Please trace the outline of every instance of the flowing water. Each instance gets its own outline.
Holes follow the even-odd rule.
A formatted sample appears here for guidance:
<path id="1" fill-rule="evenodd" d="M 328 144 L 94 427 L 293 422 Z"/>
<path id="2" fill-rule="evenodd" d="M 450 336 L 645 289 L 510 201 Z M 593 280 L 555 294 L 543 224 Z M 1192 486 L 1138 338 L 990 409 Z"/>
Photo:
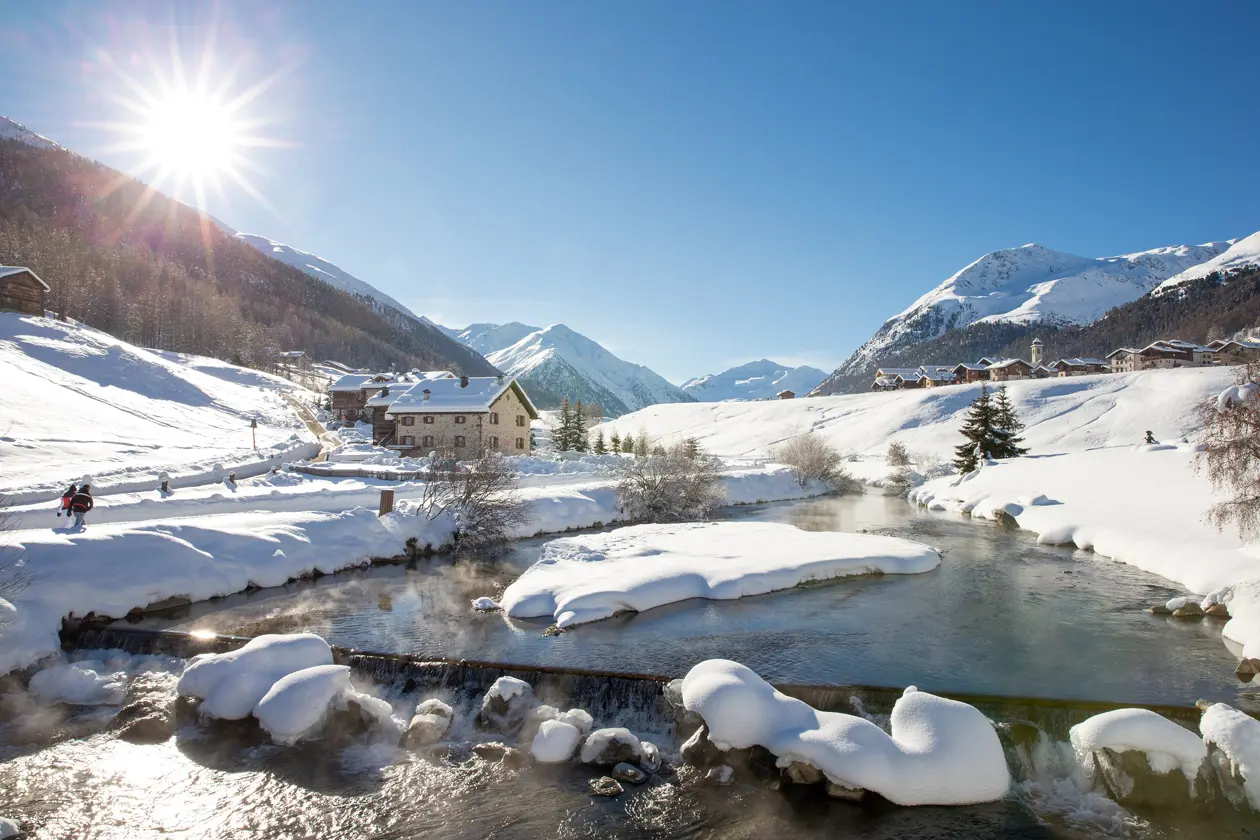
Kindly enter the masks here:
<path id="1" fill-rule="evenodd" d="M 917 539 L 944 550 L 942 568 L 924 575 L 869 577 L 728 602 L 691 601 L 544 637 L 545 624 L 471 612 L 472 597 L 496 594 L 536 557 L 541 541 L 530 541 L 504 557 L 460 560 L 437 558 L 343 574 L 211 602 L 141 622 L 142 626 L 245 634 L 310 630 L 346 647 L 430 657 L 678 677 L 700 659 L 718 656 L 740 660 L 773 681 L 801 686 L 906 686 L 968 696 L 1000 726 L 1017 785 L 1003 802 L 959 808 L 898 808 L 879 801 L 856 805 L 829 800 L 814 790 L 771 791 L 747 778 L 721 789 L 697 784 L 685 770 L 612 799 L 591 798 L 586 789 L 590 769 L 531 767 L 515 771 L 468 756 L 427 758 L 366 740 L 335 751 L 320 743 L 280 749 L 234 727 L 185 724 L 165 745 L 133 746 L 106 733 L 109 714 L 93 709 L 68 710 L 17 736 L 29 710 L 11 694 L 0 706 L 0 816 L 18 817 L 41 838 L 335 838 L 612 837 L 652 838 L 837 837 L 912 838 L 1258 837 L 1252 819 L 1229 809 L 1126 810 L 1075 782 L 1063 735 L 1097 703 L 1189 705 L 1201 697 L 1256 709 L 1255 692 L 1238 685 L 1216 621 L 1185 622 L 1148 615 L 1143 608 L 1179 593 L 1157 578 L 1084 552 L 1038 546 L 1025 534 L 948 515 L 922 513 L 900 501 L 866 496 L 737 509 L 731 517 L 787 522 L 811 529 L 866 530 Z M 661 701 L 659 680 L 521 671 L 546 702 L 589 709 L 599 725 L 623 725 L 676 749 L 676 719 Z M 460 722 L 470 720 L 480 694 L 503 669 L 417 663 L 415 658 L 350 656 L 358 683 L 392 701 L 401 715 L 423 697 L 440 696 L 456 705 Z M 820 709 L 885 713 L 896 691 L 798 687 L 790 690 Z M 164 697 L 171 692 L 171 677 L 148 675 L 135 684 Z"/>

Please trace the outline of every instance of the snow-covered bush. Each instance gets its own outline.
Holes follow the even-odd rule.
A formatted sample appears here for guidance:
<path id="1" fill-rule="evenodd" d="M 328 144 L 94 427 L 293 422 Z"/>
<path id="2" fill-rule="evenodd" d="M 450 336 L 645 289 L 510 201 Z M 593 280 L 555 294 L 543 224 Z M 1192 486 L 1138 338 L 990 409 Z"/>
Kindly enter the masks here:
<path id="1" fill-rule="evenodd" d="M 720 460 L 703 454 L 690 459 L 679 449 L 661 455 L 649 455 L 637 457 L 629 463 L 617 487 L 617 505 L 627 520 L 659 523 L 707 519 L 712 510 L 723 504 L 725 497 L 720 485 Z"/>
<path id="2" fill-rule="evenodd" d="M 897 440 L 889 443 L 886 456 L 886 462 L 889 466 L 896 467 L 908 467 L 911 463 L 911 456 L 906 446 Z"/>
<path id="3" fill-rule="evenodd" d="M 843 467 L 844 456 L 819 435 L 808 433 L 791 439 L 770 452 L 773 459 L 788 466 L 799 485 L 804 489 L 811 481 L 820 480 L 829 486 L 833 492 L 842 493 L 852 492 L 860 489 L 860 485 Z"/>
<path id="4" fill-rule="evenodd" d="M 529 519 L 529 505 L 519 494 L 516 474 L 502 455 L 490 452 L 458 469 L 452 469 L 435 453 L 426 462 L 425 470 L 420 477 L 425 483 L 422 506 L 431 520 L 449 510 L 457 519 L 457 545 L 460 550 L 481 550 L 510 543 L 520 529 Z"/>

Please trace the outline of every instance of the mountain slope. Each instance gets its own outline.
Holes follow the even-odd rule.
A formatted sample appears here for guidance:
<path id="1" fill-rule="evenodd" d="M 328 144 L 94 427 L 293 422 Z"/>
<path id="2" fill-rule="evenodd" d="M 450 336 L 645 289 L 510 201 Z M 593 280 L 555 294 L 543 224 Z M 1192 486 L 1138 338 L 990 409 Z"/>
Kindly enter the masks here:
<path id="1" fill-rule="evenodd" d="M 1260 231 L 1247 237 L 1237 240 L 1232 240 L 1228 249 L 1214 258 L 1185 270 L 1161 283 L 1154 293 L 1159 294 L 1170 288 L 1180 285 L 1188 281 L 1205 277 L 1215 272 L 1232 272 L 1247 266 L 1260 266 Z"/>
<path id="2" fill-rule="evenodd" d="M 1059 325 L 1091 323 L 1115 307 L 1141 297 L 1167 279 L 1218 256 L 1231 245 L 1227 242 L 1215 242 L 1197 246 L 1171 246 L 1116 257 L 1086 258 L 1033 245 L 991 252 L 965 267 L 887 322 L 812 393 L 819 395 L 866 389 L 872 372 L 892 354 L 955 329 L 978 323 L 1041 323 Z"/>
<path id="3" fill-rule="evenodd" d="M 500 325 L 485 323 L 470 324 L 462 330 L 440 328 L 458 341 L 485 356 L 506 349 L 532 333 L 537 332 L 540 328 L 516 322 L 510 322 Z"/>
<path id="4" fill-rule="evenodd" d="M 338 358 L 354 366 L 450 369 L 473 375 L 492 375 L 496 370 L 480 356 L 424 322 L 364 295 L 346 292 L 268 256 L 220 229 L 210 218 L 113 169 L 70 152 L 5 121 L 6 139 L 0 139 L 0 264 L 29 265 L 51 286 L 48 307 L 126 340 L 146 347 L 207 355 L 256 367 L 272 367 L 280 349 L 304 349 L 314 358 Z"/>
<path id="5" fill-rule="evenodd" d="M 10 139 L 40 148 L 63 148 L 55 142 L 32 131 L 19 123 L 0 115 L 0 139 Z"/>
<path id="6" fill-rule="evenodd" d="M 572 400 L 581 399 L 585 403 L 598 403 L 606 416 L 618 416 L 649 405 L 666 402 L 690 402 L 693 398 L 646 367 L 621 360 L 597 343 L 560 323 L 532 332 L 510 346 L 489 355 L 488 360 L 506 373 L 519 377 L 539 407 L 554 408 L 565 395 Z"/>
<path id="7" fill-rule="evenodd" d="M 782 390 L 790 390 L 799 395 L 804 395 L 820 384 L 828 376 L 824 371 L 808 366 L 791 368 L 766 359 L 762 359 L 731 368 L 718 374 L 711 374 L 689 380 L 681 386 L 682 390 L 699 401 L 752 400 L 773 398 Z"/>

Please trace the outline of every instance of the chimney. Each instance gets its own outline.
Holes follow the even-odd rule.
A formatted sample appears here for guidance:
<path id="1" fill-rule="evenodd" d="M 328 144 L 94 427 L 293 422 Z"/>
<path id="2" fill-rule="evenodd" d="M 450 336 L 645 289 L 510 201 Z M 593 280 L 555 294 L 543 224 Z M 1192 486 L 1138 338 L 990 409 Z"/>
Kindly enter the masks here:
<path id="1" fill-rule="evenodd" d="M 497 385 L 503 385 L 505 380 L 505 374 L 499 373 L 497 377 Z"/>
<path id="2" fill-rule="evenodd" d="M 460 376 L 460 387 L 464 388 L 468 387 L 469 383 L 469 378 L 466 376 Z"/>
<path id="3" fill-rule="evenodd" d="M 389 395 L 389 389 L 387 385 L 381 389 L 380 396 L 384 397 Z"/>
<path id="4" fill-rule="evenodd" d="M 423 393 L 423 401 L 430 401 L 431 391 L 428 389 L 424 389 L 422 393 Z"/>

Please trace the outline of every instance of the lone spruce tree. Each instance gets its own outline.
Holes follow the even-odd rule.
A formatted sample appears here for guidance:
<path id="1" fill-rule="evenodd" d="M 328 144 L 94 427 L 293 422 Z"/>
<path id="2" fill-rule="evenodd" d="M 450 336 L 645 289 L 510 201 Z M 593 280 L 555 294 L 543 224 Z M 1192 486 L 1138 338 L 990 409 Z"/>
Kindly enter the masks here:
<path id="1" fill-rule="evenodd" d="M 572 451 L 572 429 L 573 425 L 572 410 L 567 396 L 562 399 L 558 421 L 553 430 L 553 447 L 557 452 Z"/>
<path id="2" fill-rule="evenodd" d="M 614 430 L 609 440 L 609 448 L 612 453 L 617 453 L 621 452 L 621 438 L 618 432 Z"/>
<path id="3" fill-rule="evenodd" d="M 1024 441 L 1017 435 L 1024 427 L 1008 397 L 1006 387 L 1001 385 L 993 402 L 995 434 L 995 449 L 990 453 L 992 458 L 1012 458 L 1024 455 L 1029 450 L 1019 445 Z"/>
<path id="4" fill-rule="evenodd" d="M 603 432 L 602 430 L 596 430 L 594 437 L 592 447 L 591 447 L 593 454 L 599 455 L 603 455 L 607 453 L 607 449 Z"/>
<path id="5" fill-rule="evenodd" d="M 576 451 L 584 453 L 589 450 L 589 442 L 586 430 L 586 421 L 582 401 L 578 399 L 571 418 L 572 425 L 569 437 L 571 444 L 571 448 Z"/>

